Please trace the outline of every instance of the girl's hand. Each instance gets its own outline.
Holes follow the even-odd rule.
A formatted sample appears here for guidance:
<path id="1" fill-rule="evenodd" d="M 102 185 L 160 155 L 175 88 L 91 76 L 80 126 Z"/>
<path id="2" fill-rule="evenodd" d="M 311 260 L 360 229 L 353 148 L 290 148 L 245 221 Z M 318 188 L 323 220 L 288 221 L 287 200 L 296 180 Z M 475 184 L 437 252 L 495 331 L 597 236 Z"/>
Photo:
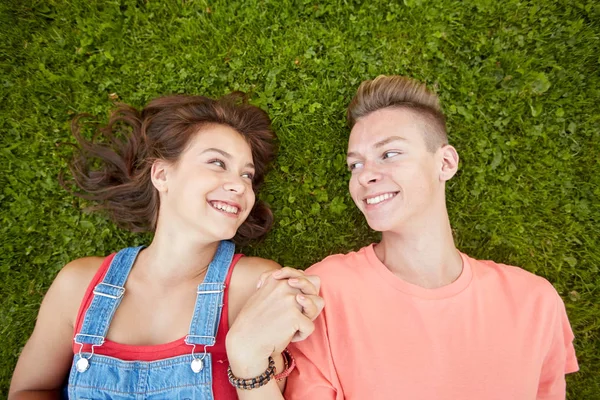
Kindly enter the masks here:
<path id="1" fill-rule="evenodd" d="M 320 278 L 315 275 L 306 275 L 304 271 L 288 267 L 285 267 L 276 271 L 272 272 L 263 273 L 258 283 L 258 289 L 270 277 L 279 280 L 287 280 L 288 285 L 302 292 L 297 294 L 296 299 L 298 303 L 302 308 L 303 313 L 312 321 L 317 318 L 324 307 L 324 302 L 322 298 L 318 296 L 320 291 Z M 294 341 L 302 340 L 304 338 Z"/>
<path id="2" fill-rule="evenodd" d="M 259 375 L 266 368 L 268 357 L 281 352 L 292 341 L 301 341 L 310 335 L 314 329 L 313 321 L 323 309 L 324 301 L 318 295 L 320 284 L 318 277 L 304 275 L 304 271 L 298 271 L 290 268 L 286 268 L 279 271 L 266 273 L 261 276 L 257 290 L 242 309 L 231 327 L 227 336 L 227 349 L 228 357 L 234 373 L 240 377 L 244 376 L 251 377 Z"/>

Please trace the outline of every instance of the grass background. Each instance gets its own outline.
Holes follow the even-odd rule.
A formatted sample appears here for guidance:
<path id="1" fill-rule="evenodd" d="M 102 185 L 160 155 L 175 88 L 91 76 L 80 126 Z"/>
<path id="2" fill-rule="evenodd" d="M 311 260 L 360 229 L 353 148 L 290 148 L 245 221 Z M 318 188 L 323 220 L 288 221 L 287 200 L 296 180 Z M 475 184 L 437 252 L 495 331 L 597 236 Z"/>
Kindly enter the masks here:
<path id="1" fill-rule="evenodd" d="M 0 338 L 0 397 L 5 397 L 15 362 L 32 329 L 40 302 L 56 273 L 67 261 L 86 255 L 106 255 L 122 247 L 149 241 L 149 236 L 136 236 L 117 229 L 102 216 L 83 213 L 81 204 L 58 186 L 57 176 L 66 165 L 70 149 L 57 143 L 72 141 L 68 127 L 73 114 L 88 111 L 104 121 L 115 100 L 141 106 L 156 96 L 169 93 L 190 93 L 218 96 L 235 89 L 251 92 L 253 103 L 269 111 L 279 137 L 279 155 L 261 196 L 272 205 L 277 227 L 265 242 L 242 250 L 248 253 L 272 258 L 285 265 L 305 267 L 332 253 L 356 249 L 376 239 L 353 206 L 347 193 L 345 108 L 359 83 L 382 73 L 411 75 L 439 92 L 448 118 L 450 139 L 461 155 L 461 169 L 448 188 L 449 210 L 459 248 L 473 256 L 516 265 L 550 279 L 564 299 L 576 337 L 575 345 L 582 371 L 568 377 L 569 399 L 600 399 L 600 310 L 598 306 L 600 251 L 600 107 L 600 2 L 578 0 L 372 1 L 262 0 L 230 1 L 4 0 L 0 5 L 0 239 Z"/>

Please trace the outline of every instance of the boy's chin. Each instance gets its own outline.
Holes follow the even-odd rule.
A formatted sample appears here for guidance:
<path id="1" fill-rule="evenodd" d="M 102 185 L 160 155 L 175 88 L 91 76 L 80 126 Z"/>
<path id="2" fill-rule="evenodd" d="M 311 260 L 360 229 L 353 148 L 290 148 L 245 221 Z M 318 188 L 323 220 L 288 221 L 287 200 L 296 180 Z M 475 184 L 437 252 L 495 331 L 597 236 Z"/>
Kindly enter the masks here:
<path id="1" fill-rule="evenodd" d="M 384 233 L 385 232 L 398 232 L 403 230 L 406 226 L 407 220 L 396 214 L 395 216 L 387 218 L 384 217 L 375 219 L 367 219 L 367 223 L 372 230 L 378 232 Z"/>
<path id="2" fill-rule="evenodd" d="M 385 221 L 371 221 L 367 220 L 367 222 L 370 228 L 374 231 L 379 232 L 383 232 L 391 230 L 391 226 L 392 227 L 390 223 Z"/>

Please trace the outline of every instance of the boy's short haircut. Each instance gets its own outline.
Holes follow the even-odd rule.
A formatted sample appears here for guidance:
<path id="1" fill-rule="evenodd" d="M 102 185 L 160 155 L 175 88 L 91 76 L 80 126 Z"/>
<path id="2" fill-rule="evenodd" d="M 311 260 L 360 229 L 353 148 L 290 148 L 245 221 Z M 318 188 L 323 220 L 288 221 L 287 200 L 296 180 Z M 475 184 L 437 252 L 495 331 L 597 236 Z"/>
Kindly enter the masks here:
<path id="1" fill-rule="evenodd" d="M 428 150 L 434 152 L 442 146 L 448 144 L 445 117 L 442 112 L 438 96 L 427 88 L 424 84 L 407 77 L 395 75 L 389 76 L 381 75 L 373 79 L 362 82 L 347 109 L 347 119 L 351 129 L 359 119 L 379 110 L 387 108 L 402 108 L 412 112 L 422 120 L 424 139 Z"/>

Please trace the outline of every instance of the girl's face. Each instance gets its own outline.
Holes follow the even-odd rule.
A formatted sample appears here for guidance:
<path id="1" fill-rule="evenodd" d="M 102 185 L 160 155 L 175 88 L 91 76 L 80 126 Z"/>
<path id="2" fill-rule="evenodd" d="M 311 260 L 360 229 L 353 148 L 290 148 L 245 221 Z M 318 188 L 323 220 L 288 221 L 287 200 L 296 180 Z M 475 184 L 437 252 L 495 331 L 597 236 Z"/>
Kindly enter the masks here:
<path id="1" fill-rule="evenodd" d="M 176 163 L 172 164 L 158 160 L 153 167 L 152 179 L 160 194 L 160 205 L 157 229 L 164 225 L 174 226 L 182 232 L 188 232 L 192 236 L 197 236 L 204 241 L 214 241 L 233 238 L 240 226 L 247 218 L 255 203 L 255 196 L 252 185 L 255 170 L 250 146 L 238 132 L 227 126 L 214 124 L 203 127 L 195 135 Z"/>

